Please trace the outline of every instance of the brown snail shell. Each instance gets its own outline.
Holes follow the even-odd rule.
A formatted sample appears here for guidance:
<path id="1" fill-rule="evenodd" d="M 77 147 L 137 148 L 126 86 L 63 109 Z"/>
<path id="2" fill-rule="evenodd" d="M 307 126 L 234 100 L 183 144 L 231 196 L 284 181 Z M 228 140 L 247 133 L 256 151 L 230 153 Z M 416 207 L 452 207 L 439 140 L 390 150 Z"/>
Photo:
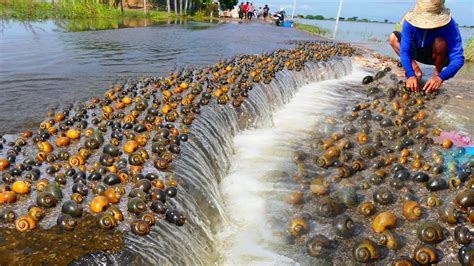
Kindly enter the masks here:
<path id="1" fill-rule="evenodd" d="M 368 217 L 375 213 L 376 209 L 376 207 L 374 203 L 372 202 L 364 202 L 360 204 L 358 208 L 358 212 L 363 215 L 367 217 Z"/>
<path id="2" fill-rule="evenodd" d="M 307 233 L 309 229 L 309 225 L 308 224 L 304 219 L 300 218 L 296 218 L 291 221 L 290 230 L 289 230 L 292 236 L 293 235 L 294 237 L 298 237 L 303 235 Z"/>
<path id="3" fill-rule="evenodd" d="M 316 195 L 325 195 L 329 193 L 330 183 L 325 178 L 321 177 L 317 177 L 312 179 L 310 186 L 311 191 Z"/>
<path id="4" fill-rule="evenodd" d="M 33 205 L 28 208 L 28 215 L 37 221 L 40 221 L 45 215 L 45 211 L 40 208 L 37 206 L 36 206 Z"/>
<path id="5" fill-rule="evenodd" d="M 372 240 L 368 239 L 363 239 L 362 241 L 358 242 L 353 250 L 353 254 L 354 258 L 357 262 L 363 263 L 367 263 L 377 259 L 380 257 L 378 249 L 376 245 Z"/>
<path id="6" fill-rule="evenodd" d="M 415 201 L 408 200 L 410 201 L 404 201 L 402 212 L 403 216 L 409 221 L 414 221 L 418 220 L 421 216 L 422 214 L 422 210 L 420 205 Z"/>
<path id="7" fill-rule="evenodd" d="M 142 236 L 147 235 L 150 231 L 150 227 L 146 221 L 142 220 L 135 220 L 130 223 L 131 229 L 131 230 L 134 234 Z"/>
<path id="8" fill-rule="evenodd" d="M 398 258 L 390 265 L 393 266 L 418 266 L 418 263 L 413 259 L 409 257 L 405 256 L 402 256 Z"/>
<path id="9" fill-rule="evenodd" d="M 455 209 L 453 205 L 449 204 L 445 204 L 439 208 L 438 213 L 440 220 L 449 224 L 457 224 L 460 217 L 461 216 L 458 210 Z"/>
<path id="10" fill-rule="evenodd" d="M 437 223 L 433 221 L 426 221 L 419 225 L 417 229 L 417 236 L 420 241 L 427 243 L 436 243 L 440 242 L 445 239 L 444 238 L 444 232 L 442 227 Z"/>
<path id="11" fill-rule="evenodd" d="M 457 226 L 455 229 L 454 234 L 454 238 L 456 241 L 457 242 L 462 245 L 468 245 L 471 243 L 474 236 L 474 233 L 470 231 L 470 229 L 464 226 Z"/>
<path id="12" fill-rule="evenodd" d="M 154 214 L 150 212 L 145 212 L 140 215 L 140 219 L 141 219 L 147 222 L 150 227 L 156 224 L 156 218 Z"/>
<path id="13" fill-rule="evenodd" d="M 308 254 L 313 257 L 320 257 L 329 255 L 331 251 L 332 246 L 331 242 L 326 236 L 319 234 L 312 237 L 307 241 L 306 246 Z"/>
<path id="14" fill-rule="evenodd" d="M 120 209 L 114 206 L 112 206 L 106 210 L 107 213 L 112 215 L 115 219 L 117 221 L 123 221 L 124 219 L 122 212 Z"/>
<path id="15" fill-rule="evenodd" d="M 422 265 L 427 265 L 434 264 L 438 262 L 438 256 L 436 250 L 433 246 L 425 244 L 417 247 L 414 252 L 414 256 L 413 257 L 416 261 L 417 262 Z"/>
<path id="16" fill-rule="evenodd" d="M 380 236 L 379 241 L 378 239 L 378 244 L 385 246 L 389 249 L 392 250 L 398 250 L 400 247 L 400 243 L 398 238 L 395 232 L 391 230 L 385 230 Z"/>
<path id="17" fill-rule="evenodd" d="M 340 215 L 334 220 L 333 225 L 338 236 L 346 238 L 351 236 L 354 232 L 355 228 L 355 224 L 354 222 L 349 216 L 345 215 Z"/>
<path id="18" fill-rule="evenodd" d="M 101 212 L 103 213 L 99 213 L 96 217 L 96 219 L 98 226 L 104 229 L 112 229 L 117 226 L 117 221 L 114 217 L 110 212 Z"/>
<path id="19" fill-rule="evenodd" d="M 342 212 L 342 208 L 341 207 L 338 203 L 333 200 L 329 198 L 322 198 L 317 205 L 316 210 L 316 214 L 322 217 L 330 218 L 336 216 Z"/>
<path id="20" fill-rule="evenodd" d="M 15 227 L 18 231 L 23 232 L 25 232 L 36 228 L 37 222 L 36 220 L 31 217 L 27 215 L 28 216 L 23 216 L 18 218 L 15 222 Z"/>
<path id="21" fill-rule="evenodd" d="M 440 206 L 442 203 L 440 199 L 435 195 L 430 195 L 426 200 L 426 205 L 428 208 L 432 208 Z"/>
<path id="22" fill-rule="evenodd" d="M 77 223 L 70 215 L 66 214 L 62 214 L 58 217 L 57 221 L 57 225 L 61 228 L 67 231 L 71 231 L 74 230 L 77 224 Z"/>
<path id="23" fill-rule="evenodd" d="M 397 222 L 397 218 L 394 214 L 389 211 L 387 211 L 381 213 L 377 215 L 373 221 L 372 226 L 372 230 L 377 233 L 381 233 L 388 229 L 393 228 L 396 226 Z"/>

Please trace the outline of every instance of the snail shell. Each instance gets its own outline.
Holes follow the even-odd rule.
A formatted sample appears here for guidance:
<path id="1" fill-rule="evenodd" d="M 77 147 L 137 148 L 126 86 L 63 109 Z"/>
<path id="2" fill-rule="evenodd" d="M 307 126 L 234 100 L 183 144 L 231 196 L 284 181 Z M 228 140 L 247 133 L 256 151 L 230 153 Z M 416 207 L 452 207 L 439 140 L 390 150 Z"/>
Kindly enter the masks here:
<path id="1" fill-rule="evenodd" d="M 147 235 L 150 231 L 150 227 L 146 221 L 142 220 L 135 220 L 130 223 L 131 229 L 131 230 L 134 234 L 142 236 Z"/>
<path id="2" fill-rule="evenodd" d="M 0 210 L 0 221 L 2 221 L 6 223 L 11 223 L 15 221 L 16 217 L 15 211 L 6 209 L 4 210 Z"/>
<path id="3" fill-rule="evenodd" d="M 306 248 L 309 255 L 313 257 L 320 257 L 329 255 L 331 251 L 332 247 L 331 241 L 325 236 L 320 234 L 314 236 L 309 239 L 308 240 L 306 244 Z"/>
<path id="4" fill-rule="evenodd" d="M 458 254 L 458 259 L 459 261 L 463 266 L 472 265 L 474 264 L 474 246 L 472 245 L 468 245 L 470 246 L 464 246 L 459 249 Z"/>
<path id="5" fill-rule="evenodd" d="M 145 202 L 141 199 L 137 197 L 134 197 L 128 201 L 127 207 L 128 211 L 135 214 L 139 214 L 145 211 L 146 211 L 147 207 Z"/>
<path id="6" fill-rule="evenodd" d="M 316 207 L 316 214 L 319 216 L 329 218 L 334 217 L 341 213 L 342 209 L 340 205 L 331 199 L 329 198 L 324 198 L 319 201 L 319 203 Z"/>
<path id="7" fill-rule="evenodd" d="M 378 249 L 376 245 L 373 241 L 368 239 L 364 239 L 356 244 L 354 249 L 353 250 L 353 255 L 356 261 L 362 263 L 367 263 L 371 261 L 375 260 L 379 258 L 379 254 Z"/>
<path id="8" fill-rule="evenodd" d="M 122 211 L 118 208 L 114 206 L 112 206 L 106 210 L 107 213 L 112 215 L 115 219 L 117 221 L 123 221 L 124 218 L 123 215 Z"/>
<path id="9" fill-rule="evenodd" d="M 469 245 L 471 242 L 474 235 L 467 227 L 463 226 L 458 226 L 455 228 L 454 235 L 454 239 L 460 244 L 465 245 Z"/>
<path id="10" fill-rule="evenodd" d="M 381 213 L 377 215 L 373 221 L 372 226 L 372 230 L 377 233 L 381 233 L 388 229 L 393 228 L 396 226 L 397 222 L 397 217 L 392 213 L 388 211 Z"/>
<path id="11" fill-rule="evenodd" d="M 433 221 L 426 221 L 419 225 L 417 229 L 417 236 L 422 242 L 429 243 L 436 243 L 440 242 L 444 239 L 444 235 L 443 228 L 437 223 Z"/>
<path id="12" fill-rule="evenodd" d="M 372 202 L 363 202 L 363 203 L 359 205 L 358 210 L 359 213 L 367 217 L 368 217 L 375 213 L 376 207 L 374 203 Z"/>
<path id="13" fill-rule="evenodd" d="M 354 187 L 343 187 L 336 192 L 336 196 L 339 202 L 339 203 L 343 204 L 348 207 L 353 207 L 357 206 L 359 202 L 358 197 L 358 196 Z"/>
<path id="14" fill-rule="evenodd" d="M 308 224 L 304 219 L 300 218 L 296 218 L 291 221 L 290 230 L 289 230 L 291 234 L 295 237 L 298 237 L 303 235 L 307 233 L 309 229 L 309 225 Z"/>
<path id="15" fill-rule="evenodd" d="M 378 190 L 374 192 L 373 196 L 373 200 L 377 203 L 384 205 L 386 205 L 391 204 L 394 200 L 394 198 L 392 194 L 389 189 L 385 188 L 379 188 Z"/>
<path id="16" fill-rule="evenodd" d="M 380 236 L 379 241 L 378 239 L 378 244 L 385 246 L 389 249 L 392 250 L 397 250 L 401 247 L 400 246 L 399 240 L 396 234 L 391 230 L 385 230 Z"/>
<path id="17" fill-rule="evenodd" d="M 108 199 L 104 196 L 97 196 L 91 201 L 90 206 L 90 210 L 94 213 L 98 213 L 102 212 L 108 207 L 109 203 Z"/>
<path id="18" fill-rule="evenodd" d="M 25 232 L 36 228 L 37 222 L 36 220 L 31 217 L 27 215 L 25 216 L 19 217 L 15 222 L 15 227 L 18 231 L 23 232 Z"/>
<path id="19" fill-rule="evenodd" d="M 426 188 L 430 191 L 432 192 L 447 189 L 448 187 L 447 181 L 440 177 L 435 178 L 434 176 L 433 178 L 429 180 L 426 184 Z"/>
<path id="20" fill-rule="evenodd" d="M 67 231 L 72 231 L 76 227 L 77 223 L 69 214 L 63 214 L 59 216 L 57 220 L 57 226 Z"/>
<path id="21" fill-rule="evenodd" d="M 37 195 L 36 202 L 38 206 L 46 208 L 51 208 L 57 205 L 57 200 L 51 193 L 43 192 L 39 192 Z"/>
<path id="22" fill-rule="evenodd" d="M 415 249 L 413 258 L 420 264 L 425 265 L 433 264 L 438 262 L 438 256 L 436 250 L 433 246 L 429 245 L 423 245 L 419 246 Z"/>
<path id="23" fill-rule="evenodd" d="M 33 205 L 28 208 L 28 215 L 34 219 L 38 221 L 40 221 L 45 215 L 45 214 L 44 210 L 43 210 L 37 206 L 36 206 Z"/>
<path id="24" fill-rule="evenodd" d="M 466 213 L 468 209 L 469 208 L 474 207 L 474 189 L 466 189 L 457 194 L 453 201 L 453 202 L 457 208 L 459 208 L 462 212 Z"/>
<path id="25" fill-rule="evenodd" d="M 117 220 L 115 219 L 113 214 L 109 212 L 101 212 L 103 213 L 99 213 L 96 217 L 96 220 L 99 227 L 105 229 L 112 229 L 117 226 Z"/>
<path id="26" fill-rule="evenodd" d="M 77 218 L 81 217 L 83 212 L 83 209 L 81 205 L 72 200 L 68 200 L 63 203 L 61 211 L 66 214 L 70 215 Z"/>
<path id="27" fill-rule="evenodd" d="M 422 210 L 420 205 L 415 201 L 407 200 L 409 201 L 405 201 L 403 205 L 403 209 L 402 213 L 405 218 L 409 221 L 414 221 L 418 220 L 421 216 L 422 214 Z"/>
<path id="28" fill-rule="evenodd" d="M 413 259 L 407 256 L 402 256 L 398 258 L 390 265 L 393 266 L 418 266 L 418 263 Z"/>
<path id="29" fill-rule="evenodd" d="M 330 183 L 325 178 L 321 177 L 317 177 L 312 179 L 310 186 L 311 191 L 316 195 L 325 195 L 329 193 Z"/>
<path id="30" fill-rule="evenodd" d="M 140 215 L 140 219 L 141 219 L 147 222 L 150 227 L 156 224 L 156 218 L 154 214 L 150 212 L 145 212 Z"/>
<path id="31" fill-rule="evenodd" d="M 14 182 L 11 188 L 11 190 L 18 194 L 26 194 L 30 193 L 30 187 L 31 187 L 30 183 L 25 181 L 19 180 L 18 180 Z"/>
<path id="32" fill-rule="evenodd" d="M 355 224 L 353 220 L 350 217 L 346 215 L 341 215 L 336 218 L 333 224 L 334 227 L 337 235 L 346 238 L 351 236 L 354 232 L 355 228 Z"/>
<path id="33" fill-rule="evenodd" d="M 426 204 L 428 208 L 433 208 L 441 205 L 442 203 L 440 199 L 435 195 L 430 195 L 426 200 Z"/>
<path id="34" fill-rule="evenodd" d="M 461 215 L 460 215 L 459 211 L 455 209 L 453 205 L 449 204 L 445 204 L 439 208 L 438 213 L 440 220 L 449 224 L 457 224 L 458 221 Z"/>

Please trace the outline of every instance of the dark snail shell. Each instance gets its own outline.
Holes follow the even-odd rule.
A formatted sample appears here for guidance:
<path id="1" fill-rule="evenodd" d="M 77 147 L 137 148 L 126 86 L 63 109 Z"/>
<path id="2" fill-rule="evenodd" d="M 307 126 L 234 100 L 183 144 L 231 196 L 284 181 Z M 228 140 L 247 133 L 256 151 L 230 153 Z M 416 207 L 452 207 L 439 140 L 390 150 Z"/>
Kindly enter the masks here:
<path id="1" fill-rule="evenodd" d="M 453 201 L 453 202 L 458 209 L 465 213 L 469 208 L 474 207 L 474 189 L 466 189 L 457 194 Z"/>
<path id="2" fill-rule="evenodd" d="M 329 198 L 322 198 L 317 205 L 316 210 L 315 210 L 317 215 L 323 217 L 329 218 L 334 217 L 341 213 L 342 209 L 340 205 L 336 202 Z"/>
<path id="3" fill-rule="evenodd" d="M 457 224 L 459 219 L 461 215 L 458 210 L 455 209 L 453 205 L 449 204 L 444 204 L 446 205 L 443 205 L 439 208 L 438 213 L 440 220 L 449 224 Z"/>
<path id="4" fill-rule="evenodd" d="M 167 210 L 167 207 L 162 201 L 158 200 L 154 200 L 151 205 L 150 207 L 152 211 L 158 214 L 165 214 Z"/>
<path id="5" fill-rule="evenodd" d="M 440 242 L 444 240 L 444 232 L 442 227 L 437 223 L 433 221 L 427 221 L 420 224 L 417 228 L 417 236 L 420 241 L 427 243 L 436 243 Z"/>
<path id="6" fill-rule="evenodd" d="M 101 212 L 103 213 L 99 213 L 96 217 L 97 224 L 100 228 L 105 229 L 112 229 L 116 227 L 117 225 L 117 221 L 114 216 L 114 215 L 109 212 Z"/>
<path id="7" fill-rule="evenodd" d="M 326 236 L 319 234 L 310 238 L 306 243 L 306 248 L 309 255 L 313 257 L 323 257 L 329 255 L 331 252 L 332 246 L 331 242 Z"/>
<path id="8" fill-rule="evenodd" d="M 358 262 L 363 263 L 367 263 L 375 260 L 379 258 L 379 253 L 378 249 L 376 245 L 373 241 L 368 239 L 364 239 L 356 244 L 354 250 L 353 248 L 353 253 L 354 259 Z"/>
<path id="9" fill-rule="evenodd" d="M 145 202 L 141 199 L 136 197 L 134 198 L 129 199 L 127 206 L 128 211 L 135 214 L 139 214 L 145 211 L 146 211 L 147 207 Z"/>
<path id="10" fill-rule="evenodd" d="M 374 78 L 371 76 L 365 76 L 362 81 L 362 85 L 363 84 L 365 85 L 370 83 L 374 81 Z"/>
<path id="11" fill-rule="evenodd" d="M 358 196 L 354 187 L 345 187 L 340 189 L 336 192 L 336 196 L 339 202 L 339 203 L 343 204 L 348 207 L 353 207 L 357 206 L 359 202 L 358 197 Z"/>
<path id="12" fill-rule="evenodd" d="M 13 223 L 15 221 L 16 217 L 16 215 L 14 211 L 13 210 L 3 209 L 5 210 L 0 210 L 0 221 L 2 221 L 6 223 Z"/>
<path id="13" fill-rule="evenodd" d="M 355 228 L 355 224 L 354 222 L 349 216 L 345 215 L 337 216 L 333 223 L 333 225 L 335 229 L 337 235 L 345 238 L 350 237 L 354 232 Z"/>
<path id="14" fill-rule="evenodd" d="M 474 264 L 474 246 L 472 245 L 468 245 L 470 246 L 464 246 L 459 249 L 458 254 L 458 259 L 460 263 L 464 266 L 469 266 Z"/>
<path id="15" fill-rule="evenodd" d="M 82 206 L 74 201 L 72 200 L 68 200 L 63 203 L 61 211 L 62 211 L 62 213 L 68 214 L 74 217 L 78 218 L 82 216 L 83 210 Z"/>
<path id="16" fill-rule="evenodd" d="M 151 181 L 147 179 L 142 179 L 138 181 L 137 181 L 134 186 L 135 189 L 139 189 L 147 193 L 149 192 L 152 186 Z"/>
<path id="17" fill-rule="evenodd" d="M 430 178 L 431 177 L 427 174 L 423 172 L 418 172 L 413 176 L 413 180 L 416 182 L 422 183 L 423 182 L 427 182 Z"/>
<path id="18" fill-rule="evenodd" d="M 70 231 L 74 230 L 77 224 L 77 223 L 70 215 L 66 214 L 61 214 L 57 219 L 57 226 L 67 231 Z"/>
<path id="19" fill-rule="evenodd" d="M 146 234 L 150 233 L 150 227 L 148 223 L 144 220 L 135 220 L 130 223 L 131 231 L 135 234 L 141 236 L 148 235 Z"/>
<path id="20" fill-rule="evenodd" d="M 114 185 L 122 183 L 118 175 L 114 174 L 109 174 L 103 178 L 103 182 L 107 185 L 111 186 Z"/>
<path id="21" fill-rule="evenodd" d="M 46 208 L 51 208 L 55 206 L 56 206 L 58 200 L 51 194 L 46 192 L 44 192 L 42 191 L 37 194 L 36 202 L 38 206 Z"/>
<path id="22" fill-rule="evenodd" d="M 52 182 L 47 185 L 47 186 L 42 189 L 42 192 L 50 193 L 51 194 L 57 199 L 62 199 L 62 191 L 61 189 L 56 183 Z"/>
<path id="23" fill-rule="evenodd" d="M 438 257 L 436 249 L 433 246 L 429 245 L 423 245 L 419 246 L 415 249 L 413 258 L 414 258 L 417 263 L 424 265 L 429 265 L 434 264 L 438 262 Z"/>
<path id="24" fill-rule="evenodd" d="M 400 242 L 395 232 L 391 230 L 387 230 L 382 233 L 381 233 L 380 237 L 378 241 L 378 244 L 385 246 L 389 249 L 392 250 L 398 250 L 400 247 Z"/>
<path id="25" fill-rule="evenodd" d="M 471 242 L 474 236 L 474 235 L 467 227 L 463 226 L 457 226 L 455 229 L 454 234 L 454 238 L 456 241 L 457 242 L 462 245 L 469 245 Z"/>
<path id="26" fill-rule="evenodd" d="M 426 188 L 430 191 L 432 192 L 446 189 L 448 188 L 448 184 L 447 184 L 446 180 L 440 177 L 432 177 L 426 184 Z"/>
<path id="27" fill-rule="evenodd" d="M 391 204 L 394 200 L 394 198 L 392 194 L 389 189 L 383 188 L 379 188 L 381 189 L 376 190 L 373 195 L 373 199 L 376 203 L 380 204 L 385 205 Z"/>

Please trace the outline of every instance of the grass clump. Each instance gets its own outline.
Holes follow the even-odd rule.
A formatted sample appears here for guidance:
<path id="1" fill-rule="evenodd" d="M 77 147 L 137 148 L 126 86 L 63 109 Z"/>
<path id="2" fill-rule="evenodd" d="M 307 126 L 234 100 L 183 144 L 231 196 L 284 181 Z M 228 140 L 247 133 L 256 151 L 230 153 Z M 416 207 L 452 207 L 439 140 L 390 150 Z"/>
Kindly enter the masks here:
<path id="1" fill-rule="evenodd" d="M 464 54 L 466 63 L 467 62 L 474 62 L 474 38 L 471 38 L 468 42 L 468 43 L 464 49 Z"/>
<path id="2" fill-rule="evenodd" d="M 329 34 L 330 32 L 329 30 L 312 25 L 298 23 L 294 22 L 293 25 L 296 28 L 303 31 L 307 32 L 311 34 L 324 36 L 325 35 Z"/>

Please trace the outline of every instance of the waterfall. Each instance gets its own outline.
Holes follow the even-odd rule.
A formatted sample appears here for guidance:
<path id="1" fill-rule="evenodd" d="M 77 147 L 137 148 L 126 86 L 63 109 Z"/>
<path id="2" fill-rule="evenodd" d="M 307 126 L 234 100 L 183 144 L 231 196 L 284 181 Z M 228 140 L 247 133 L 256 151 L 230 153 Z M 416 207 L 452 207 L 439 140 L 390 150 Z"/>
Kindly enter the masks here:
<path id="1" fill-rule="evenodd" d="M 278 183 L 264 182 L 268 175 L 278 178 L 283 176 L 287 179 L 287 173 L 275 172 L 279 163 L 288 164 L 289 144 L 284 141 L 298 141 L 297 135 L 289 136 L 293 130 L 309 129 L 310 123 L 306 123 L 307 118 L 314 118 L 317 111 L 330 105 L 338 104 L 331 86 L 335 86 L 336 81 L 330 81 L 325 85 L 313 87 L 305 85 L 319 81 L 340 79 L 352 73 L 352 65 L 349 58 L 334 58 L 327 62 L 307 63 L 301 72 L 285 70 L 277 73 L 270 85 L 259 83 L 249 92 L 249 96 L 240 108 L 212 103 L 200 109 L 201 113 L 190 128 L 190 140 L 182 146 L 181 157 L 173 163 L 173 172 L 178 176 L 179 188 L 178 196 L 171 200 L 173 206 L 186 213 L 187 223 L 182 227 L 177 227 L 164 221 L 159 221 L 150 234 L 144 237 L 137 237 L 127 232 L 125 250 L 117 254 L 98 253 L 87 256 L 75 262 L 76 264 L 87 263 L 128 265 L 133 264 L 171 264 L 200 265 L 214 263 L 249 263 L 245 259 L 245 253 L 266 257 L 259 262 L 280 261 L 292 261 L 257 244 L 262 239 L 273 241 L 271 235 L 262 235 L 265 230 L 260 222 L 261 211 L 265 211 L 262 194 L 274 191 Z M 284 113 L 283 106 L 294 109 L 292 113 Z M 285 208 L 279 200 L 272 208 Z M 270 149 L 269 145 L 276 145 L 283 149 Z M 352 74 L 350 78 L 361 80 Z M 296 93 L 303 88 L 305 93 Z M 254 257 L 248 257 L 252 262 Z M 271 234 L 272 230 L 266 230 Z"/>

